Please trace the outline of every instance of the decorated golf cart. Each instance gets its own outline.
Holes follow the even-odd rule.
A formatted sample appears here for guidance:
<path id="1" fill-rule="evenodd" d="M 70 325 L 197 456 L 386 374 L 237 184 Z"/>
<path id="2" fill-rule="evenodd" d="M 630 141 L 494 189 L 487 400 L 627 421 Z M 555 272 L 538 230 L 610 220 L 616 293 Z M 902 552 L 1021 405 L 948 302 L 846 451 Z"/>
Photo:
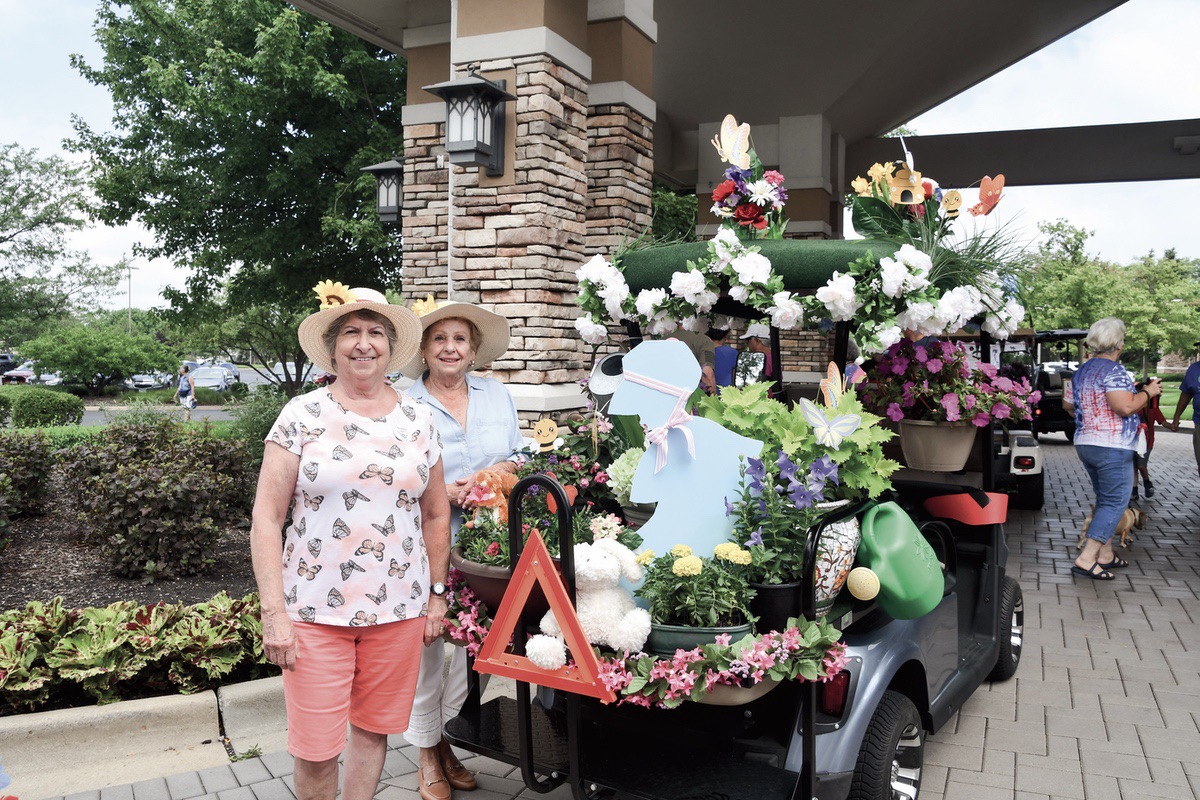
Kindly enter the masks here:
<path id="1" fill-rule="evenodd" d="M 582 337 L 597 345 L 623 327 L 628 352 L 601 360 L 589 384 L 599 408 L 569 429 L 584 450 L 556 451 L 556 431 L 542 432 L 544 467 L 490 493 L 471 521 L 464 547 L 505 559 L 508 583 L 488 605 L 478 598 L 484 584 L 475 576 L 456 572 L 453 637 L 474 655 L 471 693 L 444 733 L 454 745 L 516 765 L 530 789 L 543 794 L 567 782 L 578 799 L 610 793 L 647 798 L 916 797 L 920 787 L 925 735 L 947 723 L 982 682 L 1012 677 L 1021 655 L 1023 610 L 1019 584 L 1005 573 L 1007 496 L 991 491 L 991 425 L 1028 409 L 1030 390 L 963 359 L 949 342 L 905 340 L 903 330 L 929 337 L 981 320 L 984 337 L 1014 329 L 1022 313 L 1003 291 L 1003 278 L 982 257 L 972 273 L 941 250 L 955 201 L 946 204 L 910 165 L 875 169 L 856 208 L 856 225 L 875 234 L 864 241 L 787 241 L 756 238 L 756 231 L 780 230 L 781 179 L 764 170 L 730 119 L 716 145 L 732 167 L 714 199 L 734 223 L 709 243 L 644 249 L 581 268 Z M 701 367 L 677 330 L 703 331 L 713 314 L 771 324 L 765 381 L 698 396 Z M 801 326 L 806 312 L 833 323 L 833 359 L 816 395 L 790 405 L 769 396 L 783 381 L 780 331 Z M 965 416 L 970 437 L 962 462 L 915 465 L 921 446 L 889 451 L 902 420 L 930 421 L 960 431 Z M 635 533 L 585 499 L 602 474 L 609 485 L 622 475 L 622 505 L 655 504 Z M 918 358 L 926 372 L 953 371 L 957 385 L 935 397 L 928 385 L 891 381 Z M 603 435 L 621 426 L 645 440 L 602 465 Z M 516 696 L 483 700 L 476 672 L 516 679 Z M 852 332 L 861 351 L 902 370 L 883 375 L 848 360 Z"/>

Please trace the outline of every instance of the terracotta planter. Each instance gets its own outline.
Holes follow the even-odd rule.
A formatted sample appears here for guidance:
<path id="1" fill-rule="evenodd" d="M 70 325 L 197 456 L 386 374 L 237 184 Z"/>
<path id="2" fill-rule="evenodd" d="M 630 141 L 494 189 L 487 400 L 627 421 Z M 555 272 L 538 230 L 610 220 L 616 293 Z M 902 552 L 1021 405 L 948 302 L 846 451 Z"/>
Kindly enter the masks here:
<path id="1" fill-rule="evenodd" d="M 757 616 L 756 631 L 761 634 L 773 631 L 783 631 L 787 626 L 788 619 L 799 616 L 801 611 L 800 596 L 800 581 L 780 584 L 765 584 L 750 582 L 750 586 L 756 593 L 749 603 L 750 611 Z"/>
<path id="2" fill-rule="evenodd" d="M 511 568 L 487 565 L 465 559 L 460 547 L 454 547 L 451 552 L 450 560 L 453 567 L 464 573 L 467 584 L 487 607 L 489 614 L 494 617 L 508 587 L 511 577 Z M 540 587 L 535 584 L 530 594 L 523 616 L 528 624 L 536 625 L 549 608 L 548 602 Z"/>
<path id="3" fill-rule="evenodd" d="M 900 421 L 900 441 L 906 465 L 912 469 L 935 472 L 954 472 L 962 469 L 970 456 L 976 435 L 976 427 L 969 422 L 940 422 L 904 419 Z"/>
<path id="4" fill-rule="evenodd" d="M 742 625 L 723 627 L 700 627 L 671 625 L 652 623 L 649 637 L 646 643 L 647 651 L 661 655 L 672 655 L 679 649 L 690 650 L 700 645 L 714 643 L 720 634 L 730 634 L 734 642 L 751 632 L 752 625 L 748 622 Z"/>
<path id="5" fill-rule="evenodd" d="M 758 699 L 771 691 L 779 685 L 778 680 L 768 679 L 748 687 L 738 687 L 721 684 L 714 685 L 708 693 L 701 696 L 695 701 L 700 704 L 722 706 L 733 706 L 744 705 Z"/>
<path id="6" fill-rule="evenodd" d="M 635 529 L 640 527 L 648 521 L 655 511 L 657 503 L 632 503 L 630 504 L 621 506 L 626 522 L 628 526 Z"/>

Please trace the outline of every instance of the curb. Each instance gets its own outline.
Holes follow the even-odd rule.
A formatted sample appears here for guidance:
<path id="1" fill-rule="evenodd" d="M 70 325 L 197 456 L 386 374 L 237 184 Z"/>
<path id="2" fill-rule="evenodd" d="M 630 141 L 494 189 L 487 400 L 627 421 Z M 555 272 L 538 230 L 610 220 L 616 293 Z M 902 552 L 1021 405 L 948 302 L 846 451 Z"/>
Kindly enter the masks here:
<path id="1" fill-rule="evenodd" d="M 13 782 L 6 792 L 26 800 L 65 795 L 230 764 L 229 754 L 222 739 L 222 731 L 238 753 L 257 747 L 265 753 L 286 748 L 286 719 L 281 676 L 223 686 L 190 695 L 174 695 L 123 701 L 101 706 L 89 706 L 31 713 L 0 718 L 0 757 Z"/>

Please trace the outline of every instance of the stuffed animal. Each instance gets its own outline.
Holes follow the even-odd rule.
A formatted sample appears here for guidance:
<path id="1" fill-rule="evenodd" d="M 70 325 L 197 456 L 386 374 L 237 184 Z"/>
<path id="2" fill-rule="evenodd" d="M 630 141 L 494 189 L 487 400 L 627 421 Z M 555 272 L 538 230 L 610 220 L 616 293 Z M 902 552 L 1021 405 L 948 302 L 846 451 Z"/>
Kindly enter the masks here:
<path id="1" fill-rule="evenodd" d="M 623 576 L 634 584 L 642 579 L 642 570 L 631 550 L 614 539 L 601 539 L 593 543 L 580 543 L 574 549 L 577 596 L 576 611 L 584 632 L 590 643 L 606 645 L 617 651 L 640 652 L 650 632 L 651 619 L 647 610 L 635 606 L 631 591 L 618 585 Z M 540 622 L 542 633 L 530 638 L 526 645 L 526 655 L 537 666 L 549 670 L 561 668 L 566 662 L 566 649 L 561 630 L 553 612 L 549 610 Z"/>
<path id="2" fill-rule="evenodd" d="M 474 509 L 471 522 L 478 521 L 482 515 L 494 514 L 500 523 L 506 523 L 508 518 L 508 498 L 518 479 L 510 472 L 492 467 L 482 470 L 471 476 L 475 484 L 468 495 L 468 499 L 472 502 Z"/>

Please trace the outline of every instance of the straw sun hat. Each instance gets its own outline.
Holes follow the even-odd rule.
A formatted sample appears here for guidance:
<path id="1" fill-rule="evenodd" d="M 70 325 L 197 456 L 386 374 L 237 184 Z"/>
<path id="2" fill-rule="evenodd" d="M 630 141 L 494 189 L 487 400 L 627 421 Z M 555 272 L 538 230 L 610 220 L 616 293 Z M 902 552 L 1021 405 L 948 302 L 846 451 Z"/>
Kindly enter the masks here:
<path id="1" fill-rule="evenodd" d="M 321 308 L 303 320 L 298 329 L 298 338 L 304 353 L 322 371 L 336 374 L 337 370 L 323 339 L 332 324 L 345 315 L 358 311 L 373 311 L 387 318 L 394 326 L 396 335 L 386 372 L 394 372 L 420 350 L 421 324 L 414 313 L 402 306 L 390 304 L 382 293 L 370 288 L 349 288 L 340 283 L 322 281 L 313 289 L 321 300 Z"/>
<path id="2" fill-rule="evenodd" d="M 473 323 L 481 333 L 481 341 L 475 354 L 475 363 L 481 367 L 497 359 L 509 348 L 509 324 L 506 318 L 475 304 L 447 300 L 435 303 L 430 296 L 427 300 L 415 302 L 412 310 L 418 315 L 421 335 L 432 325 L 444 319 L 461 318 Z M 415 379 L 420 377 L 426 368 L 419 349 L 399 368 L 405 376 Z"/>

